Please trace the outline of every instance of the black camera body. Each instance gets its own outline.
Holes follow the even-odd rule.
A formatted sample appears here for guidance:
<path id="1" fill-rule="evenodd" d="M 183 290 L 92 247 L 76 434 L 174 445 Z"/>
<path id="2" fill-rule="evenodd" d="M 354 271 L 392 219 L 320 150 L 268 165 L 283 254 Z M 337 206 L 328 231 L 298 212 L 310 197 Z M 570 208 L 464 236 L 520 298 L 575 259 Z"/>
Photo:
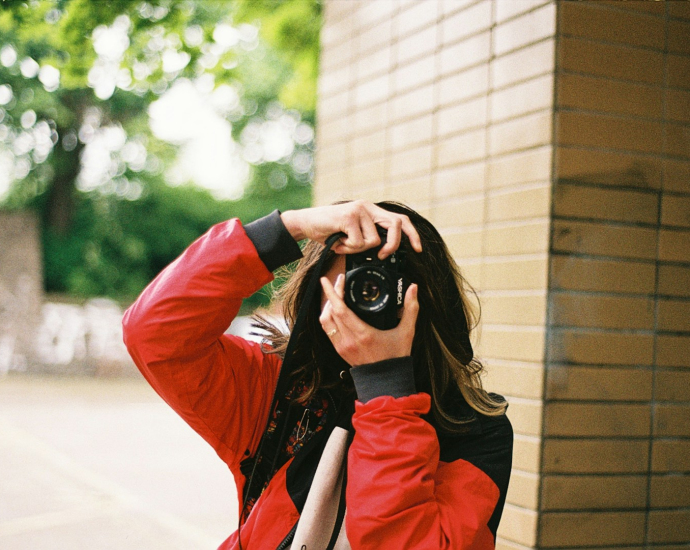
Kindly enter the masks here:
<path id="1" fill-rule="evenodd" d="M 377 225 L 377 230 L 381 238 L 381 244 L 368 250 L 346 256 L 345 291 L 345 301 L 347 305 L 357 316 L 370 325 L 380 330 L 387 330 L 396 327 L 399 323 L 399 312 L 403 306 L 405 293 L 409 284 L 404 275 L 405 252 L 400 248 L 382 261 L 377 256 L 381 248 L 386 243 L 387 231 Z"/>

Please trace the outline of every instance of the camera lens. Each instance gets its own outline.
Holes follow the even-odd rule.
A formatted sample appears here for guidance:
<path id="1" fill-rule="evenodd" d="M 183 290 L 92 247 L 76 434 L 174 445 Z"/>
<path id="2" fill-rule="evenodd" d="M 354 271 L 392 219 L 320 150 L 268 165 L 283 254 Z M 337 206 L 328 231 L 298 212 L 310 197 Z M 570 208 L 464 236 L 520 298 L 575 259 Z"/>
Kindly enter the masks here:
<path id="1" fill-rule="evenodd" d="M 378 282 L 373 280 L 367 280 L 363 282 L 361 290 L 361 295 L 362 299 L 366 302 L 373 302 L 379 297 L 380 293 L 380 288 Z"/>
<path id="2" fill-rule="evenodd" d="M 351 306 L 360 311 L 373 313 L 378 311 L 385 307 L 391 296 L 391 292 L 390 283 L 387 276 L 382 270 L 371 267 L 365 267 L 354 271 L 346 281 L 346 294 L 347 300 Z"/>

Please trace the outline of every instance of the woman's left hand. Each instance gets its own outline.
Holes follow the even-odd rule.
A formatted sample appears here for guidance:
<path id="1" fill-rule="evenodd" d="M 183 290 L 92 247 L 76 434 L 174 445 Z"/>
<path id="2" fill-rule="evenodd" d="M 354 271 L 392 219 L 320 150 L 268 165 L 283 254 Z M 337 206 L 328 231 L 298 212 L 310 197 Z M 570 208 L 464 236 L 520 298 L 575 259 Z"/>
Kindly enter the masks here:
<path id="1" fill-rule="evenodd" d="M 399 357 L 410 356 L 419 306 L 417 298 L 417 285 L 413 284 L 408 287 L 404 300 L 403 315 L 397 327 L 389 330 L 378 330 L 360 319 L 344 302 L 345 277 L 341 273 L 333 286 L 325 276 L 321 278 L 322 287 L 327 299 L 320 318 L 321 325 L 341 357 L 353 367 Z"/>

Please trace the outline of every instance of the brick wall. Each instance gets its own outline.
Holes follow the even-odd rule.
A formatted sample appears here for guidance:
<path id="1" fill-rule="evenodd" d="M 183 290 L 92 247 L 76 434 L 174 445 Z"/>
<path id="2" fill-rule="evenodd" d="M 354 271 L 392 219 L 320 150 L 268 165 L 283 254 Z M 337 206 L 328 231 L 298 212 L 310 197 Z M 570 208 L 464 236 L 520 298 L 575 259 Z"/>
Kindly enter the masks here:
<path id="1" fill-rule="evenodd" d="M 563 2 L 558 4 L 555 148 L 546 377 L 544 408 L 541 508 L 538 546 L 545 548 L 620 545 L 639 548 L 690 542 L 690 438 L 690 337 L 690 17 L 690 4 L 682 2 Z"/>
<path id="2" fill-rule="evenodd" d="M 440 229 L 469 282 L 478 289 L 483 307 L 478 354 L 488 366 L 487 387 L 507 395 L 516 435 L 513 477 L 498 538 L 498 548 L 640 546 L 673 536 L 690 540 L 681 530 L 659 528 L 681 519 L 689 526 L 687 497 L 668 496 L 669 487 L 688 487 L 689 421 L 688 321 L 690 226 L 688 139 L 688 3 L 567 3 L 539 0 L 330 1 L 326 2 L 318 108 L 316 204 L 345 198 L 398 199 L 421 211 Z"/>

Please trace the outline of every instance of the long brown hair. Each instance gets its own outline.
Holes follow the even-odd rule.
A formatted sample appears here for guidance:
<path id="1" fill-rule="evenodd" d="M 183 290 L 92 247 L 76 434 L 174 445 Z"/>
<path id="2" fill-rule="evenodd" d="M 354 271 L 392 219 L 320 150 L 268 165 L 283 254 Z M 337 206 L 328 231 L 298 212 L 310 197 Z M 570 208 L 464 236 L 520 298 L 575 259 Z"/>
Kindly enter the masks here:
<path id="1" fill-rule="evenodd" d="M 413 252 L 404 234 L 400 246 L 406 250 L 405 274 L 410 283 L 418 284 L 419 309 L 412 349 L 417 390 L 431 394 L 432 400 L 431 412 L 437 426 L 445 431 L 463 431 L 466 423 L 473 418 L 458 411 L 459 392 L 470 407 L 483 415 L 496 416 L 504 413 L 507 405 L 504 401 L 484 391 L 480 377 L 484 368 L 480 361 L 474 357 L 468 334 L 477 324 L 479 316 L 470 305 L 468 295 L 477 295 L 463 277 L 440 235 L 431 223 L 415 211 L 397 202 L 384 201 L 376 204 L 382 208 L 408 216 L 421 237 L 423 252 Z M 320 301 L 315 299 L 310 305 L 304 329 L 295 342 L 293 380 L 304 382 L 308 390 L 301 397 L 306 402 L 318 389 L 340 387 L 347 391 L 353 391 L 348 377 L 343 381 L 332 373 L 350 368 L 336 352 L 319 323 Z M 260 313 L 254 316 L 255 326 L 265 333 L 269 352 L 284 355 L 290 335 L 304 298 L 306 287 L 325 246 L 319 243 L 308 240 L 303 250 L 303 257 L 274 296 L 274 303 L 280 306 L 287 325 L 287 331 L 273 323 L 267 315 Z M 331 266 L 336 254 L 329 250 L 323 272 Z"/>

